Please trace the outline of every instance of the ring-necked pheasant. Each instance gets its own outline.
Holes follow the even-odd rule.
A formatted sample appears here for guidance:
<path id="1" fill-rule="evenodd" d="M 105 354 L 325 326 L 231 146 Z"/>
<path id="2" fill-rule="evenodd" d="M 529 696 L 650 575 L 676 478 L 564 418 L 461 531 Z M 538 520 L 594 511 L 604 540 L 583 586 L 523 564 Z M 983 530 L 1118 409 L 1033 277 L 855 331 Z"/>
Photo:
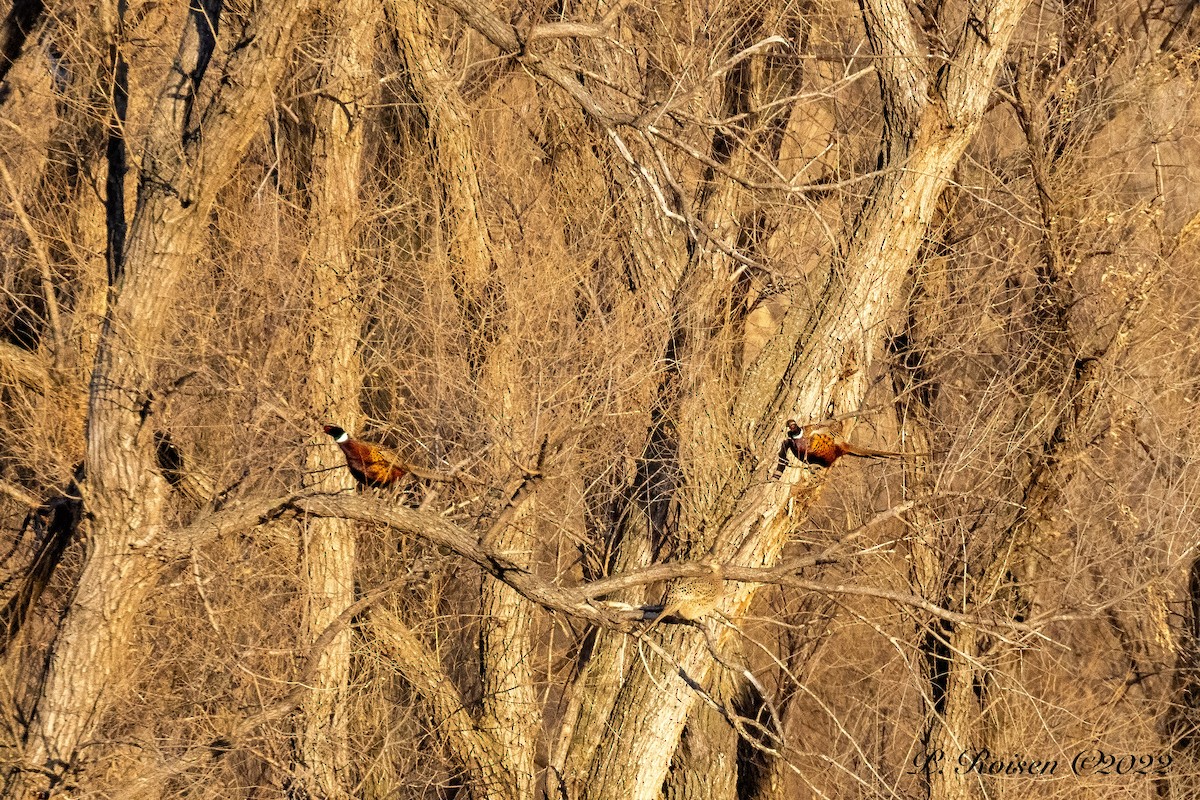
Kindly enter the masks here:
<path id="1" fill-rule="evenodd" d="M 350 472 L 359 484 L 376 488 L 386 488 L 399 482 L 411 469 L 398 455 L 381 446 L 350 437 L 342 428 L 334 425 L 323 425 L 324 432 L 334 438 L 344 455 Z"/>
<path id="2" fill-rule="evenodd" d="M 443 482 L 457 479 L 453 474 L 445 475 L 421 468 L 407 462 L 396 453 L 380 445 L 353 438 L 341 427 L 333 425 L 323 425 L 324 432 L 334 438 L 344 455 L 350 472 L 359 484 L 375 488 L 386 488 L 396 484 L 409 474 L 425 480 Z"/>
<path id="3" fill-rule="evenodd" d="M 691 622 L 699 621 L 714 611 L 724 595 L 724 581 L 718 568 L 714 567 L 712 575 L 691 576 L 675 579 L 669 584 L 661 607 L 651 606 L 644 607 L 644 613 L 653 614 L 651 627 L 663 620 L 673 617 Z"/>
<path id="4" fill-rule="evenodd" d="M 775 475 L 781 474 L 788 464 L 788 453 L 794 455 L 802 462 L 829 468 L 840 457 L 846 455 L 868 458 L 922 457 L 928 454 L 878 450 L 853 445 L 841 437 L 840 426 L 819 425 L 802 428 L 793 420 L 787 420 L 787 436 L 781 446 Z"/>

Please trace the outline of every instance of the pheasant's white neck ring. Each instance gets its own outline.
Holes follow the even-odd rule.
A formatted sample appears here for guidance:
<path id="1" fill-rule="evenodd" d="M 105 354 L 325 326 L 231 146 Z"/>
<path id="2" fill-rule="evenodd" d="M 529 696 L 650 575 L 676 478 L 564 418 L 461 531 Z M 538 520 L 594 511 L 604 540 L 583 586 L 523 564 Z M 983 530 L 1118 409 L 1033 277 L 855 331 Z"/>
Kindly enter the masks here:
<path id="1" fill-rule="evenodd" d="M 347 433 L 343 432 L 340 436 L 336 437 L 334 441 L 339 444 L 347 442 L 350 438 Z"/>

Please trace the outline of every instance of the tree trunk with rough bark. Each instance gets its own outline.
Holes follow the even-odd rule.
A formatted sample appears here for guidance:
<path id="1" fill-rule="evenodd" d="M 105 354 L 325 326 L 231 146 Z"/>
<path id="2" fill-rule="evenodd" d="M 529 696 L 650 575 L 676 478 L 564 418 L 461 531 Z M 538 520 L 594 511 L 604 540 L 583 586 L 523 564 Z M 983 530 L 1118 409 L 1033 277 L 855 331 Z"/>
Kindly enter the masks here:
<path id="1" fill-rule="evenodd" d="M 310 164 L 308 220 L 314 236 L 307 255 L 312 284 L 312 330 L 310 386 L 313 406 L 318 418 L 357 432 L 360 422 L 361 367 L 357 354 L 362 328 L 356 235 L 366 121 L 364 110 L 372 100 L 376 32 L 382 17 L 376 4 L 359 0 L 326 5 L 320 19 L 327 44 L 327 62 L 314 105 L 315 127 Z M 295 786 L 313 797 L 336 798 L 349 796 L 353 780 L 347 716 L 350 686 L 353 631 L 347 628 L 323 651 L 310 694 L 301 706 L 296 736 Z M 349 520 L 309 519 L 301 523 L 302 569 L 307 585 L 303 636 L 309 646 L 355 601 L 356 528 Z M 343 453 L 322 433 L 317 447 L 310 448 L 307 467 L 314 486 L 328 492 L 353 491 L 356 482 L 344 467 Z"/>
<path id="2" fill-rule="evenodd" d="M 432 259 L 449 292 L 457 301 L 461 326 L 468 332 L 468 369 L 478 377 L 480 406 L 487 410 L 486 439 L 499 445 L 492 460 L 495 475 L 509 474 L 512 464 L 537 461 L 538 447 L 534 431 L 527 430 L 534 406 L 514 372 L 520 361 L 520 337 L 498 333 L 505 327 L 520 328 L 511 317 L 497 317 L 504 309 L 515 315 L 523 312 L 494 268 L 489 232 L 484 218 L 479 171 L 466 107 L 443 60 L 430 12 L 422 0 L 393 0 L 386 5 L 407 71 L 406 80 L 423 113 L 430 143 L 427 154 L 436 183 L 435 203 L 437 226 L 445 246 L 436 249 Z M 533 798 L 536 772 L 534 761 L 542 725 L 541 702 L 535 686 L 535 606 L 504 583 L 485 577 L 482 588 L 479 650 L 481 689 L 479 732 L 497 745 L 492 754 L 500 761 L 488 768 L 506 778 L 489 791 L 506 791 L 516 798 Z M 500 529 L 490 532 L 485 544 L 521 566 L 530 567 L 536 544 L 533 531 L 536 521 L 528 505 L 512 515 Z M 522 485 L 528 476 L 516 474 L 508 485 Z"/>
<path id="3" fill-rule="evenodd" d="M 26 731 L 23 763 L 32 771 L 12 773 L 7 796 L 24 797 L 52 790 L 76 756 L 78 748 L 105 713 L 127 662 L 140 606 L 154 586 L 161 565 L 155 550 L 163 544 L 163 512 L 168 486 L 156 466 L 151 416 L 165 377 L 160 373 L 157 354 L 166 332 L 176 284 L 195 258 L 218 187 L 234 168 L 256 127 L 252 124 L 268 109 L 303 2 L 272 2 L 256 10 L 253 40 L 229 58 L 227 80 L 202 109 L 194 108 L 195 92 L 211 57 L 218 18 L 214 9 L 194 7 L 180 41 L 179 51 L 156 104 L 150 134 L 143 154 L 137 204 L 98 348 L 88 407 L 85 499 L 88 551 L 73 600 L 51 648 L 46 675 Z"/>

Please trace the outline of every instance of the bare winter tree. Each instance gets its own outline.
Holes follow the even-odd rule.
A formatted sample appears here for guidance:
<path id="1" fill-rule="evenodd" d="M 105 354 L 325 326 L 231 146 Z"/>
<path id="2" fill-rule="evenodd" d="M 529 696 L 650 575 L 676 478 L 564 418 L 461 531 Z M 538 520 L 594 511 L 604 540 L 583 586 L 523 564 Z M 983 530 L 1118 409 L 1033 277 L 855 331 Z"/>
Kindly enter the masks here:
<path id="1" fill-rule="evenodd" d="M 1187 418 L 1196 391 L 1194 131 L 1195 36 L 1187 12 L 1119 0 L 1082 6 L 1000 0 L 923 3 L 760 0 L 681 7 L 416 1 L 239 7 L 196 1 L 185 12 L 133 1 L 100 8 L 13 4 L 0 33 L 0 232 L 5 238 L 0 355 L 0 515 L 6 527 L 0 714 L 7 795 L 582 798 L 954 797 L 1188 794 L 1194 616 L 1172 617 L 1172 598 L 1188 597 L 1196 453 Z M 394 488 L 358 486 L 322 423 L 389 446 L 410 473 Z"/>
<path id="2" fill-rule="evenodd" d="M 25 733 L 21 767 L 10 776 L 23 793 L 51 786 L 73 760 L 80 742 L 93 731 L 115 679 L 126 662 L 140 603 L 152 588 L 163 543 L 163 510 L 168 486 L 156 465 L 152 426 L 146 424 L 165 386 L 154 353 L 163 340 L 175 286 L 194 257 L 218 187 L 236 164 L 254 129 L 250 124 L 267 106 L 299 12 L 299 4 L 262 7 L 244 32 L 253 42 L 229 55 L 224 86 L 199 106 L 196 95 L 213 56 L 220 9 L 197 5 L 189 11 L 178 53 L 163 81 L 143 152 L 137 203 L 122 252 L 112 255 L 111 295 L 93 371 L 88 409 L 86 464 L 87 474 L 88 551 L 71 603 L 54 638 L 41 687 Z"/>
<path id="3" fill-rule="evenodd" d="M 358 346 L 363 323 L 358 293 L 359 274 L 356 238 L 366 119 L 365 107 L 374 95 L 371 78 L 380 15 L 367 3 L 347 3 L 322 10 L 327 61 L 315 103 L 308 210 L 313 237 L 308 255 L 312 272 L 312 407 L 318 417 L 355 430 L 359 423 L 358 397 L 362 390 Z M 342 796 L 351 759 L 347 720 L 351 665 L 351 632 L 347 627 L 321 655 L 313 693 L 305 700 L 297 743 L 298 784 L 315 783 L 307 792 L 326 797 Z M 307 579 L 306 644 L 311 645 L 354 601 L 356 538 L 353 523 L 335 519 L 306 520 L 302 540 L 302 568 Z M 327 441 L 312 450 L 306 466 L 317 478 L 313 485 L 334 492 L 354 487 L 353 478 L 339 467 L 344 456 Z"/>

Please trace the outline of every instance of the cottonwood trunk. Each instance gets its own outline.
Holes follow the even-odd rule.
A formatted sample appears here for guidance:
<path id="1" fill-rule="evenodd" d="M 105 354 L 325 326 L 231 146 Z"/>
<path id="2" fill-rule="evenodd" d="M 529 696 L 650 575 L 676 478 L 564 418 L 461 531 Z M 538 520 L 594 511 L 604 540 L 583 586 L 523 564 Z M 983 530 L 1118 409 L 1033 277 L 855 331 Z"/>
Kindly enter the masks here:
<path id="1" fill-rule="evenodd" d="M 258 8 L 248 44 L 230 56 L 227 81 L 215 94 L 202 114 L 193 114 L 194 91 L 211 54 L 215 9 L 192 8 L 172 71 L 158 97 L 143 158 L 139 196 L 98 349 L 88 405 L 85 505 L 88 515 L 89 548 L 76 590 L 51 649 L 46 675 L 27 728 L 23 761 L 33 772 L 13 775 L 7 789 L 8 796 L 32 796 L 53 787 L 75 758 L 79 746 L 107 710 L 133 640 L 140 604 L 154 584 L 160 564 L 155 549 L 163 545 L 163 508 L 169 487 L 155 466 L 152 424 L 147 424 L 161 380 L 157 360 L 180 277 L 191 264 L 202 239 L 216 191 L 237 164 L 272 96 L 302 3 L 279 0 Z M 185 135 L 197 127 L 201 136 Z"/>
<path id="2" fill-rule="evenodd" d="M 511 777 L 515 790 L 514 798 L 533 800 L 536 774 L 535 761 L 542 720 L 541 704 L 535 685 L 535 605 L 505 584 L 485 576 L 481 601 L 480 661 L 483 696 L 481 701 L 482 713 L 479 725 L 482 732 L 499 743 L 499 752 L 504 772 Z M 501 553 L 515 564 L 530 567 L 535 543 L 532 528 L 537 522 L 528 508 L 515 516 L 510 526 L 485 544 L 494 552 Z"/>
<path id="3" fill-rule="evenodd" d="M 982 791 L 980 782 L 955 772 L 957 754 L 973 746 L 980 736 L 980 710 L 972 662 L 960 652 L 972 630 L 937 618 L 923 618 L 918 627 L 920 689 L 925 717 L 919 748 L 910 759 L 908 769 L 919 774 L 925 796 L 931 800 L 976 800 Z M 896 397 L 905 399 L 901 406 L 909 447 L 916 452 L 934 452 L 937 411 L 934 404 L 942 388 L 929 366 L 930 356 L 923 348 L 944 322 L 944 311 L 948 290 L 948 260 L 935 242 L 927 243 L 920 266 L 914 268 L 906 323 L 889 344 L 898 363 L 892 374 Z M 909 567 L 914 593 L 944 608 L 960 609 L 963 599 L 951 597 L 951 587 L 964 570 L 953 524 L 946 524 L 928 502 L 921 502 L 910 512 Z M 928 462 L 915 461 L 905 464 L 906 484 L 911 498 L 935 498 L 938 477 Z"/>
<path id="4" fill-rule="evenodd" d="M 495 443 L 494 475 L 509 474 L 513 461 L 530 464 L 538 452 L 533 432 L 523 429 L 537 414 L 519 375 L 521 341 L 509 334 L 496 339 L 500 327 L 520 328 L 512 319 L 498 320 L 494 316 L 502 307 L 512 314 L 524 313 L 520 300 L 509 297 L 493 264 L 469 113 L 443 60 L 430 11 L 421 0 L 390 0 L 387 9 L 407 72 L 407 82 L 424 113 L 431 145 L 428 154 L 436 184 L 435 207 L 445 249 L 433 255 L 457 304 L 462 325 L 468 333 L 467 354 L 470 371 L 478 375 L 481 407 L 488 411 L 487 439 Z M 533 798 L 536 770 L 534 760 L 541 727 L 541 706 L 534 680 L 536 607 L 504 583 L 485 577 L 481 593 L 480 654 L 481 705 L 478 723 L 480 734 L 499 745 L 491 752 L 501 762 L 488 768 L 506 779 L 489 785 L 488 792 L 515 792 L 514 797 Z M 536 545 L 533 529 L 537 522 L 528 506 L 517 512 L 501 530 L 493 531 L 486 545 L 517 564 L 530 566 Z M 515 475 L 512 481 L 521 482 L 525 476 Z"/>
<path id="5" fill-rule="evenodd" d="M 444 734 L 444 739 L 452 758 L 470 777 L 470 786 L 481 800 L 512 800 L 517 797 L 518 782 L 510 770 L 511 759 L 503 752 L 506 746 L 494 732 L 483 728 L 471 717 L 466 703 L 443 669 L 437 657 L 408 626 L 392 614 L 385 612 L 374 612 L 368 629 L 406 681 L 431 709 L 434 723 Z"/>
<path id="6" fill-rule="evenodd" d="M 320 419 L 356 431 L 360 424 L 359 395 L 362 387 L 357 352 L 362 327 L 355 228 L 358 216 L 365 123 L 363 111 L 371 99 L 376 33 L 380 18 L 377 4 L 364 0 L 327 4 L 320 21 L 327 35 L 327 62 L 314 108 L 315 136 L 310 164 L 308 221 L 313 238 L 307 257 L 312 283 L 312 339 L 309 383 L 312 407 Z M 347 712 L 353 631 L 348 627 L 326 646 L 299 716 L 293 779 L 312 797 L 334 798 L 348 796 L 352 780 Z M 356 530 L 352 522 L 334 519 L 306 519 L 302 524 L 302 574 L 307 585 L 303 636 L 308 647 L 355 601 Z M 319 446 L 309 449 L 307 468 L 315 486 L 327 492 L 352 491 L 355 485 L 339 449 L 321 433 Z"/>
<path id="7" fill-rule="evenodd" d="M 475 369 L 482 363 L 482 348 L 494 321 L 487 318 L 487 296 L 493 263 L 491 242 L 483 216 L 483 202 L 475 150 L 471 137 L 471 118 L 453 75 L 444 62 L 433 13 L 423 0 L 389 0 L 386 4 L 387 20 L 393 29 L 406 72 L 405 79 L 426 121 L 429 149 L 422 155 L 430 161 L 437 191 L 434 220 L 441 229 L 446 251 L 434 255 L 445 262 L 453 294 L 458 300 L 464 327 L 472 338 L 469 356 Z"/>

